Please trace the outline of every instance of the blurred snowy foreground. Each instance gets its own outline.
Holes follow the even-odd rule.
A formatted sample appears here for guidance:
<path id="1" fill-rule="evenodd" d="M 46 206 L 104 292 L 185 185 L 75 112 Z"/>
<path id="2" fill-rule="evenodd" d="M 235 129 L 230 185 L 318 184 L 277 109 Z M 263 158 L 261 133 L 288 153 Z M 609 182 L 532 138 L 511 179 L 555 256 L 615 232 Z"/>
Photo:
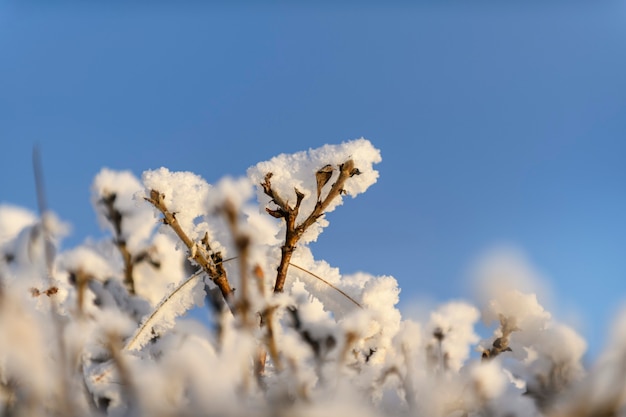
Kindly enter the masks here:
<path id="1" fill-rule="evenodd" d="M 289 155 L 283 154 L 248 169 L 246 178 L 225 178 L 213 186 L 192 172 L 172 172 L 164 168 L 144 172 L 140 180 L 130 173 L 104 169 L 93 179 L 92 202 L 101 226 L 111 234 L 105 241 L 89 239 L 77 248 L 55 253 L 68 226 L 50 211 L 39 217 L 27 210 L 7 204 L 0 207 L 0 415 L 13 416 L 418 416 L 626 416 L 626 316 L 617 320 L 612 343 L 594 366 L 586 370 L 580 363 L 587 344 L 572 328 L 557 322 L 538 302 L 536 294 L 520 291 L 507 276 L 517 271 L 487 264 L 477 305 L 456 300 L 442 305 L 421 322 L 403 318 L 397 307 L 400 289 L 393 276 L 345 275 L 312 253 L 309 246 L 329 224 L 323 215 L 337 208 L 346 196 L 355 197 L 377 181 L 380 152 L 367 140 L 361 139 Z M 210 326 L 186 319 L 177 320 L 193 307 L 205 305 L 208 299 Z M 481 319 L 494 333 L 481 341 L 475 330 Z"/>

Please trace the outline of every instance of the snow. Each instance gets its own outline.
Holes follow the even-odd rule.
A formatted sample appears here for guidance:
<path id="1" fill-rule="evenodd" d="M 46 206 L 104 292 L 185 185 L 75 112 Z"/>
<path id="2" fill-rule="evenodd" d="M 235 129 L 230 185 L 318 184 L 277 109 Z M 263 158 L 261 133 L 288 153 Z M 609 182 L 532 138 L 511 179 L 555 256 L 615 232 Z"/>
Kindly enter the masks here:
<path id="1" fill-rule="evenodd" d="M 174 326 L 176 318 L 185 313 L 194 306 L 202 306 L 204 301 L 204 284 L 201 278 L 202 274 L 198 273 L 191 276 L 175 286 L 171 286 L 166 294 L 161 301 L 153 310 L 151 314 L 144 318 L 141 324 L 126 346 L 127 350 L 137 350 L 142 348 L 148 341 L 154 337 L 162 334 Z"/>
<path id="2" fill-rule="evenodd" d="M 63 252 L 58 259 L 59 267 L 67 271 L 81 271 L 93 278 L 103 281 L 113 276 L 114 274 L 113 270 L 107 260 L 94 250 L 91 248 L 82 246 Z"/>
<path id="3" fill-rule="evenodd" d="M 113 206 L 121 215 L 121 234 L 119 238 L 125 242 L 131 251 L 136 251 L 150 236 L 154 228 L 153 223 L 149 221 L 151 214 L 150 207 L 143 201 L 134 197 L 144 188 L 139 180 L 129 171 L 116 171 L 104 168 L 96 176 L 92 184 L 92 204 L 96 212 L 99 225 L 104 229 L 110 231 L 112 235 L 116 237 L 116 232 L 108 210 L 104 200 L 113 198 Z"/>
<path id="4" fill-rule="evenodd" d="M 142 262 L 136 265 L 134 269 L 135 275 L 135 285 L 137 293 L 149 301 L 153 307 L 160 302 L 164 294 L 175 284 L 186 278 L 184 266 L 184 255 L 182 251 L 176 249 L 177 243 L 168 235 L 162 234 L 158 234 L 151 239 L 151 244 L 147 249 L 148 255 L 158 261 L 158 268 L 149 262 Z"/>
<path id="5" fill-rule="evenodd" d="M 48 363 L 48 358 L 54 354 L 55 346 L 48 343 L 51 332 L 47 331 L 45 325 L 51 325 L 50 321 L 41 316 L 33 307 L 32 303 L 28 303 L 23 292 L 17 293 L 5 288 L 0 296 L 0 373 L 4 383 L 8 382 L 6 375 L 10 375 L 17 380 L 23 381 L 24 388 L 32 399 L 44 400 L 55 387 L 56 383 L 55 368 Z"/>
<path id="6" fill-rule="evenodd" d="M 469 375 L 473 383 L 473 385 L 478 392 L 479 396 L 485 399 L 491 399 L 496 398 L 501 395 L 504 391 L 508 382 L 507 378 L 500 365 L 499 361 L 496 360 L 492 361 L 482 362 L 473 364 L 469 370 Z"/>
<path id="7" fill-rule="evenodd" d="M 201 226 L 196 227 L 195 220 L 202 216 L 206 213 L 206 207 L 210 186 L 206 181 L 196 174 L 189 172 L 171 172 L 166 168 L 162 167 L 155 170 L 145 171 L 142 175 L 142 180 L 145 190 L 145 196 L 149 197 L 151 190 L 155 190 L 162 194 L 164 203 L 170 212 L 176 213 L 176 218 L 183 230 L 190 234 L 195 238 L 200 238 L 205 230 Z"/>
<path id="8" fill-rule="evenodd" d="M 0 248 L 16 237 L 21 230 L 28 226 L 34 225 L 37 221 L 37 216 L 29 210 L 16 206 L 8 204 L 0 204 Z"/>
<path id="9" fill-rule="evenodd" d="M 5 204 L 0 205 L 0 338 L 0 414 L 31 415 L 165 416 L 169 415 L 298 416 L 461 416 L 508 415 L 520 417 L 572 415 L 582 409 L 588 415 L 623 414 L 626 337 L 626 312 L 618 317 L 607 350 L 595 366 L 584 368 L 586 342 L 573 328 L 558 321 L 549 309 L 549 293 L 542 277 L 519 252 L 507 249 L 490 253 L 475 265 L 475 299 L 428 303 L 414 307 L 429 311 L 412 320 L 397 309 L 401 291 L 396 277 L 359 272 L 348 274 L 315 255 L 309 245 L 329 223 L 322 217 L 307 230 L 294 248 L 283 292 L 273 293 L 286 232 L 284 218 L 271 217 L 266 211 L 277 207 L 261 186 L 269 172 L 272 189 L 294 209 L 297 192 L 304 195 L 296 223 L 300 224 L 325 200 L 339 176 L 340 166 L 352 160 L 356 169 L 325 211 L 335 210 L 347 195 L 353 197 L 367 190 L 379 177 L 374 165 L 381 161 L 380 152 L 366 138 L 291 154 L 283 154 L 249 168 L 246 177 L 226 177 L 212 185 L 192 172 L 173 172 L 164 167 L 144 172 L 140 180 L 129 171 L 101 170 L 93 180 L 91 200 L 100 225 L 111 234 L 102 240 L 86 239 L 81 245 L 54 253 L 48 266 L 44 250 L 56 248 L 67 227 L 51 213 L 46 213 L 42 223 L 30 211 Z M 188 259 L 200 254 L 224 269 L 234 294 L 227 304 L 206 273 Z M 189 249 L 167 223 L 157 226 L 162 213 L 145 199 L 156 190 L 191 241 Z M 482 340 L 477 334 L 480 320 L 493 332 Z M 207 291 L 218 297 L 214 307 L 205 309 Z M 78 283 L 75 275 L 80 272 L 86 281 Z M 202 242 L 206 232 L 210 245 Z"/>
<path id="10" fill-rule="evenodd" d="M 441 340 L 441 349 L 446 358 L 446 367 L 451 370 L 458 372 L 463 364 L 466 362 L 470 355 L 472 345 L 476 344 L 479 340 L 478 336 L 475 332 L 474 327 L 479 319 L 480 314 L 477 308 L 467 303 L 458 301 L 452 301 L 440 306 L 436 311 L 432 312 L 429 324 L 427 328 L 428 333 L 425 337 L 433 338 L 434 333 L 440 334 L 443 338 Z"/>
<path id="11" fill-rule="evenodd" d="M 322 199 L 327 195 L 331 186 L 336 180 L 339 174 L 339 166 L 349 160 L 353 160 L 355 166 L 361 174 L 352 176 L 345 184 L 343 188 L 344 192 L 352 197 L 364 192 L 377 181 L 379 173 L 373 169 L 373 165 L 381 161 L 380 151 L 375 148 L 368 140 L 362 138 L 356 140 L 345 142 L 339 145 L 326 145 L 322 147 L 292 154 L 282 154 L 267 161 L 261 162 L 248 169 L 248 176 L 257 187 L 257 196 L 262 210 L 266 207 L 272 208 L 271 198 L 264 193 L 260 184 L 264 182 L 266 175 L 271 172 L 271 183 L 274 190 L 293 207 L 296 203 L 296 189 L 305 195 L 297 220 L 300 222 L 312 212 L 317 200 L 317 184 L 315 174 L 320 169 L 329 164 L 333 167 L 332 177 L 322 190 Z M 303 243 L 315 241 L 322 229 L 329 224 L 324 218 L 311 227 L 302 239 Z M 331 212 L 338 206 L 342 204 L 343 200 L 341 196 L 331 202 L 325 212 Z"/>

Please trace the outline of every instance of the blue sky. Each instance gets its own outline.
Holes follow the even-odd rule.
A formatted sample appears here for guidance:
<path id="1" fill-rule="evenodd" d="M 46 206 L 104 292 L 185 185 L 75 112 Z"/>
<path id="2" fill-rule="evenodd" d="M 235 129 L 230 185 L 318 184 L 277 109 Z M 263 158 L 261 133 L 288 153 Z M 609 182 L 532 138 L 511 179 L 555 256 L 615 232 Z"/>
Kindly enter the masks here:
<path id="1" fill-rule="evenodd" d="M 331 224 L 314 247 L 315 254 L 346 272 L 361 271 L 395 276 L 401 282 L 403 306 L 427 297 L 436 301 L 469 296 L 468 276 L 474 262 L 487 251 L 502 244 L 518 247 L 551 286 L 557 315 L 566 320 L 576 317 L 594 352 L 600 349 L 609 320 L 626 296 L 626 2 L 460 2 L 392 3 L 388 5 L 345 3 L 308 6 L 276 2 L 262 6 L 188 3 L 174 7 L 160 1 L 156 6 L 66 2 L 59 6 L 3 1 L 0 6 L 0 200 L 36 209 L 30 153 L 35 142 L 41 147 L 49 205 L 75 229 L 63 246 L 72 248 L 88 236 L 101 236 L 89 200 L 89 185 L 100 168 L 131 169 L 136 174 L 162 166 L 196 172 L 212 183 L 224 175 L 242 175 L 250 165 L 275 155 L 366 136 L 382 151 L 381 178 L 368 192 L 328 216 Z"/>

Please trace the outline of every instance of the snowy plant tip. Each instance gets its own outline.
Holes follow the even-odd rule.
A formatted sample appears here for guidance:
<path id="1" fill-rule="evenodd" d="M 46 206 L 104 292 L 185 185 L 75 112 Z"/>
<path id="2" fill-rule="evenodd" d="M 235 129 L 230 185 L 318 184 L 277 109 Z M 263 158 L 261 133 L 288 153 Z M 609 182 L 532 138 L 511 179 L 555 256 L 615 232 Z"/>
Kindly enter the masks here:
<path id="1" fill-rule="evenodd" d="M 118 244 L 127 245 L 130 251 L 138 250 L 144 241 L 148 240 L 153 230 L 153 224 L 151 220 L 151 209 L 139 198 L 135 196 L 142 191 L 142 183 L 129 171 L 113 171 L 104 167 L 96 176 L 92 184 L 92 192 L 91 201 L 97 215 L 99 223 L 102 229 L 110 231 Z"/>
<path id="2" fill-rule="evenodd" d="M 114 275 L 114 272 L 110 266 L 104 258 L 94 250 L 87 247 L 78 247 L 71 250 L 64 252 L 60 257 L 59 263 L 62 268 L 71 272 L 81 271 L 89 276 L 97 279 L 103 281 Z"/>
<path id="3" fill-rule="evenodd" d="M 98 222 L 103 229 L 110 228 L 112 220 L 107 205 L 113 206 L 119 213 L 129 214 L 145 208 L 143 205 L 139 205 L 133 198 L 134 194 L 142 189 L 141 182 L 129 171 L 113 171 L 104 167 L 95 177 L 91 187 L 92 194 L 91 198 L 93 206 L 98 216 Z"/>
<path id="4" fill-rule="evenodd" d="M 279 292 L 283 290 L 291 257 L 299 242 L 307 243 L 315 240 L 322 230 L 328 223 L 323 217 L 325 213 L 331 211 L 342 202 L 342 194 L 349 194 L 354 196 L 364 191 L 377 180 L 378 172 L 372 169 L 372 165 L 380 160 L 380 153 L 365 138 L 354 141 L 335 146 L 327 145 L 319 149 L 288 155 L 284 154 L 249 169 L 248 174 L 251 180 L 259 185 L 259 202 L 271 216 L 284 220 L 285 241 L 281 249 L 281 257 L 274 292 Z"/>
<path id="5" fill-rule="evenodd" d="M 190 172 L 174 172 L 170 171 L 163 167 L 156 170 L 145 171 L 142 176 L 142 180 L 146 193 L 145 197 L 150 197 L 154 190 L 162 195 L 163 204 L 172 212 L 177 214 L 177 219 L 183 229 L 189 233 L 194 230 L 194 220 L 206 213 L 206 200 L 211 187 L 202 177 Z"/>
<path id="6" fill-rule="evenodd" d="M 353 164 L 350 181 L 345 181 L 341 189 L 342 193 L 353 197 L 367 190 L 378 178 L 378 171 L 373 169 L 373 165 L 381 161 L 380 151 L 373 146 L 368 140 L 362 138 L 337 145 L 325 145 L 319 148 L 292 154 L 282 154 L 267 161 L 261 162 L 248 170 L 248 176 L 257 186 L 259 202 L 265 207 L 272 201 L 272 197 L 267 194 L 261 184 L 265 183 L 268 174 L 271 178 L 271 185 L 274 192 L 282 198 L 291 206 L 295 204 L 298 197 L 297 192 L 301 193 L 303 197 L 302 207 L 305 213 L 310 213 L 317 200 L 323 200 L 327 195 L 341 174 L 341 166 L 347 163 Z M 324 209 L 327 213 L 343 202 L 341 198 L 336 198 Z"/>

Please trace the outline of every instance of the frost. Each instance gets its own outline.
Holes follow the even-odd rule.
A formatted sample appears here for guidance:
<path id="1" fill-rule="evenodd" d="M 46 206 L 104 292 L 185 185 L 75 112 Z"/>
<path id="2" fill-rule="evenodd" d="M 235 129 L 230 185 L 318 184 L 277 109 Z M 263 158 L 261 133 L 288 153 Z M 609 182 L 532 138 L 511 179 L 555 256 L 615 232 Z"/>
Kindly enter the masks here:
<path id="1" fill-rule="evenodd" d="M 148 239 L 154 227 L 150 221 L 151 215 L 150 207 L 144 201 L 134 198 L 143 188 L 138 179 L 129 171 L 115 171 L 104 168 L 96 176 L 92 185 L 92 204 L 97 214 L 98 222 L 102 228 L 110 231 L 114 237 L 126 243 L 131 251 L 135 251 L 144 241 Z"/>
<path id="2" fill-rule="evenodd" d="M 41 220 L 27 210 L 3 204 L 0 212 L 0 415 L 33 416 L 199 416 L 417 416 L 421 417 L 492 416 L 540 417 L 622 415 L 626 403 L 626 313 L 619 316 L 606 351 L 595 366 L 584 368 L 585 339 L 550 313 L 547 290 L 540 275 L 519 252 L 508 249 L 490 253 L 475 267 L 476 301 L 416 302 L 412 309 L 423 312 L 411 320 L 399 312 L 400 288 L 396 277 L 359 272 L 348 274 L 316 256 L 309 245 L 328 224 L 323 215 L 342 204 L 344 195 L 357 196 L 377 181 L 380 152 L 365 138 L 288 155 L 283 154 L 249 168 L 245 178 L 226 177 L 213 185 L 191 172 L 172 172 L 165 168 L 143 172 L 141 182 L 129 171 L 100 170 L 92 184 L 92 202 L 100 225 L 109 232 L 103 239 L 87 239 L 81 245 L 55 253 L 68 227 L 49 212 Z"/>
<path id="3" fill-rule="evenodd" d="M 558 322 L 544 308 L 539 302 L 535 293 L 524 293 L 512 285 L 529 288 L 538 287 L 536 283 L 540 282 L 529 266 L 519 257 L 490 257 L 483 264 L 481 271 L 485 275 L 480 281 L 486 287 L 481 291 L 492 298 L 485 305 L 483 315 L 484 321 L 488 324 L 498 320 L 500 325 L 491 339 L 482 342 L 483 357 L 494 357 L 504 353 L 509 353 L 520 361 L 512 366 L 512 373 L 523 376 L 526 381 L 527 392 L 535 401 L 539 408 L 546 409 L 553 406 L 557 400 L 556 393 L 564 391 L 582 377 L 584 373 L 581 361 L 586 348 L 586 343 L 573 329 Z M 504 277 L 500 281 L 496 281 L 499 277 Z"/>
<path id="4" fill-rule="evenodd" d="M 54 272 L 54 259 L 60 240 L 69 233 L 70 225 L 62 221 L 52 212 L 45 212 L 41 219 L 36 219 L 27 211 L 3 205 L 0 209 L 0 214 L 7 217 L 0 220 L 0 224 L 3 228 L 0 232 L 6 240 L 0 244 L 0 278 L 3 274 L 5 279 L 25 288 L 43 289 L 50 281 Z"/>
<path id="5" fill-rule="evenodd" d="M 172 172 L 163 167 L 159 169 L 144 172 L 142 176 L 142 181 L 148 197 L 151 190 L 158 191 L 163 197 L 165 204 L 171 212 L 176 213 L 176 218 L 183 229 L 190 233 L 195 232 L 194 234 L 199 237 L 204 230 L 195 230 L 195 220 L 206 213 L 207 203 L 210 186 L 206 181 L 196 174 L 189 172 Z"/>
<path id="6" fill-rule="evenodd" d="M 68 271 L 81 271 L 96 279 L 103 281 L 114 275 L 110 265 L 102 256 L 93 250 L 87 247 L 78 247 L 72 250 L 67 251 L 60 255 L 59 260 L 60 267 Z"/>
<path id="7" fill-rule="evenodd" d="M 471 346 L 479 341 L 479 336 L 474 332 L 474 327 L 479 318 L 479 311 L 473 306 L 463 302 L 451 302 L 441 306 L 435 311 L 431 315 L 429 326 L 429 337 L 434 338 L 433 342 L 437 342 L 439 346 L 432 349 L 441 349 L 442 361 L 444 361 L 444 367 L 453 371 L 459 371 L 461 367 L 469 357 Z"/>
<path id="8" fill-rule="evenodd" d="M 35 214 L 23 208 L 6 204 L 0 204 L 0 247 L 1 247 L 17 236 L 19 232 L 27 226 L 33 225 L 37 220 Z"/>
<path id="9" fill-rule="evenodd" d="M 156 305 L 171 286 L 185 278 L 188 271 L 185 271 L 184 265 L 185 261 L 183 252 L 176 249 L 176 243 L 170 236 L 159 234 L 152 239 L 151 244 L 147 251 L 150 260 L 141 262 L 134 267 L 136 292 L 149 301 L 152 306 Z"/>
<path id="10" fill-rule="evenodd" d="M 197 305 L 199 306 L 203 305 L 204 295 L 201 289 L 203 283 L 200 278 L 200 274 L 194 274 L 172 289 L 155 308 L 151 314 L 144 318 L 140 326 L 128 343 L 126 347 L 129 350 L 135 350 L 139 349 L 143 346 L 152 338 L 161 334 L 174 326 L 176 318 L 185 313 L 191 308 Z"/>
<path id="11" fill-rule="evenodd" d="M 266 195 L 260 185 L 264 180 L 267 174 L 271 173 L 272 185 L 277 193 L 291 205 L 295 205 L 296 199 L 295 189 L 304 194 L 304 198 L 297 221 L 302 221 L 308 214 L 312 212 L 317 200 L 317 191 L 316 172 L 328 165 L 333 169 L 332 175 L 321 190 L 321 199 L 327 194 L 330 187 L 336 180 L 339 174 L 338 167 L 351 159 L 359 173 L 351 177 L 342 190 L 352 197 L 364 192 L 377 181 L 379 171 L 373 170 L 373 165 L 381 161 L 380 151 L 375 148 L 368 140 L 362 138 L 344 143 L 340 145 L 326 145 L 320 148 L 288 155 L 282 154 L 248 169 L 248 175 L 252 182 L 257 185 L 257 195 L 261 208 L 272 206 L 271 198 Z M 308 230 L 302 242 L 310 242 L 316 240 L 323 227 L 329 225 L 326 220 L 322 219 Z M 333 200 L 325 212 L 331 212 L 344 201 L 340 197 Z"/>
<path id="12" fill-rule="evenodd" d="M 356 285 L 349 284 L 352 280 L 348 277 L 342 277 L 337 268 L 332 268 L 327 262 L 314 260 L 310 249 L 304 247 L 296 252 L 289 274 L 291 279 L 296 278 L 304 283 L 309 293 L 323 301 L 328 310 L 332 312 L 335 318 L 340 319 L 354 309 L 360 307 L 360 303 L 357 299 L 361 298 L 362 287 L 365 281 L 363 280 Z"/>
<path id="13" fill-rule="evenodd" d="M 507 382 L 507 378 L 498 361 L 490 361 L 486 362 L 482 362 L 471 367 L 469 371 L 470 377 L 480 397 L 484 399 L 492 399 L 497 397 L 502 394 L 506 387 Z"/>
<path id="14" fill-rule="evenodd" d="M 225 177 L 219 181 L 208 195 L 207 202 L 206 202 L 208 211 L 221 209 L 226 203 L 231 204 L 237 208 L 243 207 L 252 197 L 254 192 L 252 184 L 248 178 L 243 178 L 235 179 L 231 177 Z"/>

